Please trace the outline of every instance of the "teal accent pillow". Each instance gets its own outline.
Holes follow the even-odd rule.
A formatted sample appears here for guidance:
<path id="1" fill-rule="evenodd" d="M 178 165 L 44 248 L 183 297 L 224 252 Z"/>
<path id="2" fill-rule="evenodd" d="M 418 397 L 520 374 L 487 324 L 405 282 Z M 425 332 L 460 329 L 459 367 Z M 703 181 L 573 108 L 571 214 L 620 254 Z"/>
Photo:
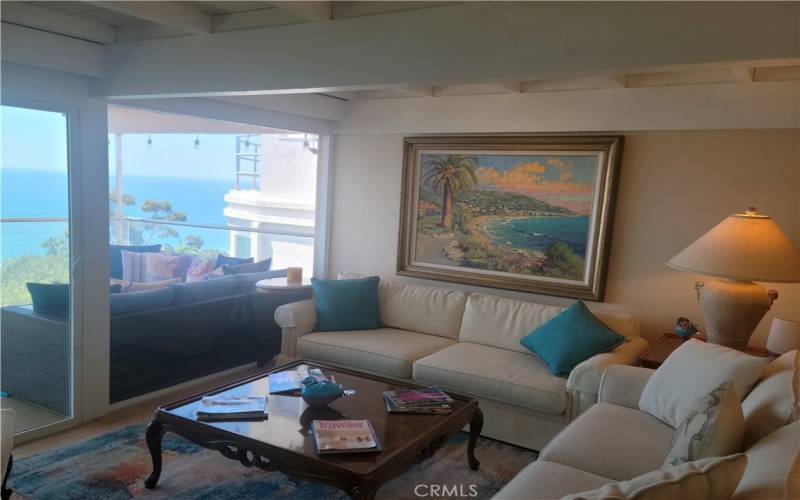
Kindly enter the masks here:
<path id="1" fill-rule="evenodd" d="M 550 371 L 557 376 L 566 377 L 577 364 L 597 354 L 608 352 L 625 341 L 625 337 L 618 334 L 609 328 L 592 314 L 583 302 L 578 301 L 551 320 L 537 328 L 520 340 L 521 344 L 538 355 L 547 365 Z"/>
<path id="2" fill-rule="evenodd" d="M 312 278 L 311 282 L 317 317 L 316 331 L 359 330 L 380 328 L 378 294 L 379 277 L 367 277 L 369 278 L 346 280 L 327 280 Z"/>

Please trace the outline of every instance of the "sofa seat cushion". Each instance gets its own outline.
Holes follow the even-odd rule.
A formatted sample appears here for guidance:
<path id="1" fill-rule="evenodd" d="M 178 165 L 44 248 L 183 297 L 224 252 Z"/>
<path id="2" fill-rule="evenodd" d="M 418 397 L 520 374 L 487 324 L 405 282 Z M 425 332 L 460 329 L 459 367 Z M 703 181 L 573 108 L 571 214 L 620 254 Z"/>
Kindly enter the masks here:
<path id="1" fill-rule="evenodd" d="M 581 415 L 552 440 L 541 453 L 540 459 L 574 467 L 590 473 L 616 480 L 628 480 L 650 471 L 661 468 L 674 433 L 674 429 L 644 412 L 638 410 L 605 403 L 598 403 Z"/>
<path id="2" fill-rule="evenodd" d="M 453 340 L 437 336 L 389 328 L 380 328 L 371 330 L 324 332 L 313 333 L 300 337 L 297 344 L 298 352 L 301 357 L 334 363 L 396 377 L 410 378 L 412 373 L 412 363 L 416 360 L 454 344 Z"/>
<path id="3" fill-rule="evenodd" d="M 537 500 L 551 500 L 560 498 L 566 495 L 598 488 L 612 481 L 611 479 L 599 476 L 561 464 L 538 460 L 528 465 L 521 471 L 494 496 L 492 500 L 518 500 L 522 499 Z"/>
<path id="4" fill-rule="evenodd" d="M 545 364 L 537 356 L 466 342 L 462 342 L 418 360 L 414 363 L 413 378 L 420 383 L 438 385 L 454 391 L 494 400 L 551 414 L 563 414 L 566 406 L 566 380 L 552 375 Z"/>

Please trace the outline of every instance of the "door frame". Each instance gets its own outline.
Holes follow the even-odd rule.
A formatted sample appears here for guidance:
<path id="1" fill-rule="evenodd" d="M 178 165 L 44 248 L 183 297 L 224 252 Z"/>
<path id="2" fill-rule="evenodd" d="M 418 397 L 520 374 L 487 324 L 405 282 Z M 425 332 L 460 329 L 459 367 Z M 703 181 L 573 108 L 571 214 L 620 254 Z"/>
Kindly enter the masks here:
<path id="1" fill-rule="evenodd" d="M 84 278 L 83 253 L 83 218 L 82 195 L 83 179 L 81 169 L 81 129 L 80 106 L 57 102 L 18 98 L 4 98 L 0 105 L 48 112 L 61 113 L 67 118 L 67 183 L 69 246 L 70 288 L 70 335 L 72 362 L 71 379 L 71 415 L 63 420 L 27 430 L 14 434 L 14 442 L 20 443 L 55 433 L 79 425 L 83 422 L 83 400 L 84 394 L 82 381 L 83 367 L 83 322 L 84 302 L 82 293 Z"/>

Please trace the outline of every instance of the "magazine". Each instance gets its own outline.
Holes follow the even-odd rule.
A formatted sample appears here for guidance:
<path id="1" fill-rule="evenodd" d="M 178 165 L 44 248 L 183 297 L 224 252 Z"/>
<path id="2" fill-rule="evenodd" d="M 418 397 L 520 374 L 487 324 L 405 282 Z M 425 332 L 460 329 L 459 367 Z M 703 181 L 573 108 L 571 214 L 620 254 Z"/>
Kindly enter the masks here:
<path id="1" fill-rule="evenodd" d="M 325 381 L 327 378 L 320 368 L 310 368 L 306 365 L 299 365 L 296 369 L 270 373 L 268 377 L 269 390 L 269 394 L 299 395 L 303 380 L 309 376 L 313 377 L 319 381 Z"/>
<path id="2" fill-rule="evenodd" d="M 388 412 L 393 413 L 418 414 L 437 414 L 448 415 L 452 413 L 452 406 L 448 403 L 441 403 L 413 406 L 398 406 L 389 398 L 385 396 L 386 407 Z"/>
<path id="3" fill-rule="evenodd" d="M 267 398 L 263 396 L 216 395 L 203 397 L 200 402 L 200 408 L 197 412 L 196 416 L 197 420 L 206 421 L 245 420 L 257 420 L 266 419 L 268 416 Z"/>
<path id="4" fill-rule="evenodd" d="M 316 420 L 311 424 L 315 443 L 318 453 L 322 454 L 333 453 L 350 453 L 376 451 L 381 449 L 370 420 Z"/>
<path id="5" fill-rule="evenodd" d="M 386 391 L 383 396 L 388 400 L 392 402 L 394 406 L 402 407 L 407 406 L 421 406 L 447 404 L 454 402 L 449 396 L 440 389 L 433 387 L 424 389 L 411 389 L 391 391 Z"/>

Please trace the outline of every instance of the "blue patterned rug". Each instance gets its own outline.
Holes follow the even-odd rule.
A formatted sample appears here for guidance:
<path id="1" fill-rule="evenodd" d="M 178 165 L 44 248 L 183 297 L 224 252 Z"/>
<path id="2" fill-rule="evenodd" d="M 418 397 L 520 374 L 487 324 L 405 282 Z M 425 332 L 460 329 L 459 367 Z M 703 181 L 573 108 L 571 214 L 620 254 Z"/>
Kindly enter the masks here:
<path id="1" fill-rule="evenodd" d="M 151 471 L 151 464 L 144 438 L 145 424 L 141 423 L 85 439 L 65 447 L 16 461 L 9 482 L 13 490 L 29 499 L 96 499 L 159 498 L 182 499 L 249 499 L 280 498 L 296 500 L 347 499 L 346 495 L 338 489 L 310 482 L 293 480 L 280 473 L 248 468 L 213 451 L 204 449 L 174 434 L 166 433 L 162 444 L 164 465 L 160 481 L 156 490 L 146 490 L 142 483 Z M 466 433 L 460 433 L 452 438 L 431 458 L 417 464 L 402 476 L 384 485 L 378 493 L 378 499 L 419 499 L 414 490 L 416 485 L 422 485 L 461 486 L 462 496 L 477 499 L 489 499 L 523 467 L 537 458 L 535 452 L 488 439 L 480 439 L 476 454 L 481 463 L 480 471 L 470 471 L 466 458 Z"/>

